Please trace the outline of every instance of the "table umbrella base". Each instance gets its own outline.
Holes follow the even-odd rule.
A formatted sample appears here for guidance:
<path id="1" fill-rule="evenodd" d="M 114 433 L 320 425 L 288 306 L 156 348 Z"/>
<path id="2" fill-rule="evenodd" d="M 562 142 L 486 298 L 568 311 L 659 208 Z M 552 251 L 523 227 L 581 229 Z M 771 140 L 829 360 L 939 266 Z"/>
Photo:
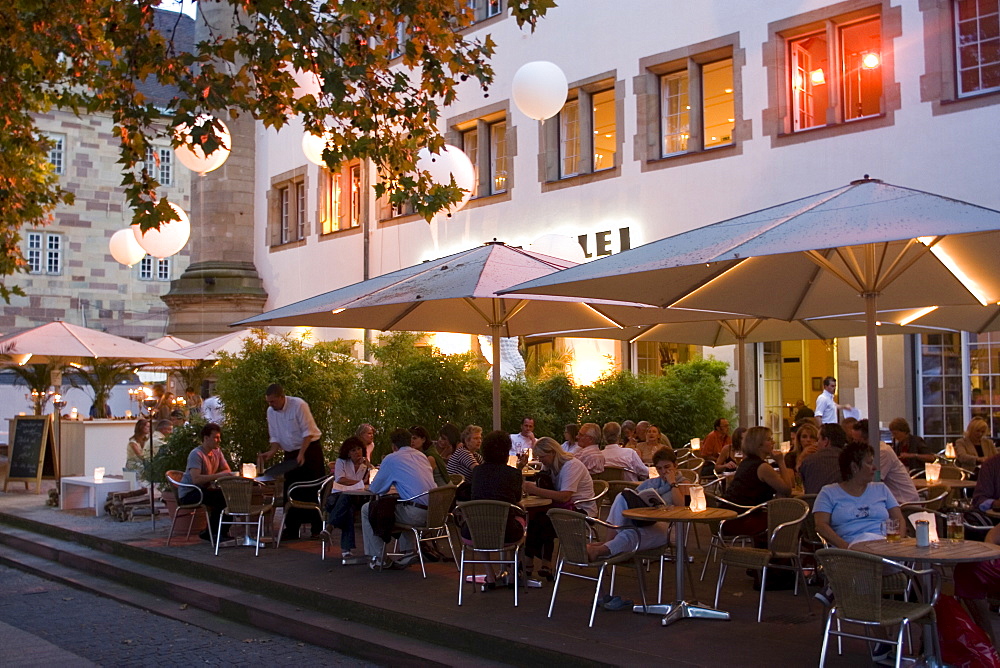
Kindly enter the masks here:
<path id="1" fill-rule="evenodd" d="M 661 626 L 667 626 L 681 619 L 688 618 L 693 618 L 723 620 L 730 620 L 730 613 L 718 610 L 709 605 L 695 601 L 676 601 L 666 604 L 656 604 L 644 606 L 640 605 L 633 606 L 633 612 L 637 613 L 662 615 Z"/>

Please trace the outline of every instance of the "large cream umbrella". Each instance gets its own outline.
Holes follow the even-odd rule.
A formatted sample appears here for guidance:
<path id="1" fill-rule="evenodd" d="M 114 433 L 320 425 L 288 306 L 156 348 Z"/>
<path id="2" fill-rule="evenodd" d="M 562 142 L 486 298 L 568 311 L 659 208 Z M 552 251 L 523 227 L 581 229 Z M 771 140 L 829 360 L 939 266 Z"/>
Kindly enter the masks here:
<path id="1" fill-rule="evenodd" d="M 56 321 L 27 330 L 0 338 L 0 350 L 16 364 L 41 363 L 56 357 L 67 363 L 78 363 L 93 358 L 127 359 L 139 363 L 151 363 L 185 361 L 185 357 L 176 353 L 122 337 L 60 321 Z"/>
<path id="2" fill-rule="evenodd" d="M 405 331 L 449 332 L 509 337 L 561 329 L 617 327 L 647 322 L 645 314 L 653 309 L 614 300 L 584 300 L 562 297 L 525 295 L 514 297 L 500 296 L 498 291 L 524 279 L 543 276 L 574 265 L 573 262 L 513 247 L 494 241 L 472 249 L 403 269 L 326 293 L 243 320 L 235 325 L 267 324 Z M 500 428 L 500 345 L 493 345 L 493 428 Z M 678 312 L 677 318 L 693 319 L 695 314 Z"/>
<path id="3" fill-rule="evenodd" d="M 846 186 L 689 231 L 545 277 L 523 283 L 503 292 L 565 295 L 579 298 L 622 299 L 656 305 L 697 309 L 737 310 L 751 315 L 791 321 L 864 311 L 866 326 L 870 439 L 875 446 L 879 434 L 876 324 L 878 310 L 914 309 L 931 306 L 985 305 L 1000 300 L 1000 276 L 985 259 L 1000 254 L 1000 211 L 921 191 L 895 186 L 867 177 Z"/>

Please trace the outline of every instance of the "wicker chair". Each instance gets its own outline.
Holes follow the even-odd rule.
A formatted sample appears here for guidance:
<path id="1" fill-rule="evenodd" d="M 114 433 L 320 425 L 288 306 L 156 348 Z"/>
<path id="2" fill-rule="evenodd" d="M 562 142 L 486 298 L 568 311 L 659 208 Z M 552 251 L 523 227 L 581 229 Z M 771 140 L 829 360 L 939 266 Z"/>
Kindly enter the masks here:
<path id="1" fill-rule="evenodd" d="M 457 486 L 461 485 L 465 480 L 464 475 L 460 474 L 448 474 L 449 484 Z"/>
<path id="2" fill-rule="evenodd" d="M 574 501 L 574 505 L 578 507 L 583 504 L 596 501 L 600 504 L 600 500 L 607 494 L 610 485 L 609 481 L 595 479 L 593 482 L 594 496 L 584 499 Z"/>
<path id="3" fill-rule="evenodd" d="M 328 476 L 319 479 L 294 483 L 288 487 L 285 493 L 285 502 L 276 547 L 280 547 L 281 539 L 289 512 L 294 509 L 316 512 L 320 518 L 322 525 L 321 531 L 323 536 L 321 551 L 321 559 L 325 560 L 326 549 L 328 540 L 326 521 L 326 515 L 324 511 L 325 504 L 336 476 Z M 310 494 L 310 498 L 306 500 L 293 498 L 293 492 L 305 492 Z M 311 497 L 315 493 L 315 500 Z"/>
<path id="4" fill-rule="evenodd" d="M 254 480 L 236 477 L 218 479 L 217 484 L 222 492 L 226 501 L 226 506 L 219 518 L 218 535 L 222 536 L 222 525 L 229 525 L 256 526 L 255 556 L 259 555 L 265 516 L 271 516 L 274 510 L 274 499 L 270 498 L 260 504 L 253 504 Z M 215 544 L 215 554 L 218 555 L 219 542 Z M 228 521 L 224 519 L 227 515 L 232 518 Z"/>
<path id="5" fill-rule="evenodd" d="M 203 492 L 200 487 L 181 482 L 183 471 L 171 470 L 166 472 L 166 479 L 173 487 L 178 500 L 177 505 L 171 517 L 171 525 L 166 544 L 168 547 L 173 536 L 175 526 L 179 517 L 191 517 L 188 527 L 186 538 L 190 537 L 194 517 L 199 511 L 204 511 L 207 519 L 208 515 L 208 509 L 203 503 Z M 198 502 L 189 504 L 180 504 L 180 497 L 193 489 L 198 492 Z M 211 522 L 207 522 L 210 539 L 213 546 L 215 541 Z"/>
<path id="6" fill-rule="evenodd" d="M 394 525 L 393 533 L 408 531 L 413 531 L 417 553 L 420 561 L 423 577 L 427 578 L 423 554 L 420 548 L 421 543 L 446 540 L 453 559 L 458 567 L 458 560 L 455 555 L 448 524 L 457 487 L 451 484 L 437 487 L 417 496 L 401 501 L 413 501 L 423 498 L 427 498 L 427 519 L 423 525 L 413 525 L 398 523 Z M 383 551 L 380 562 L 385 563 L 386 555 Z"/>
<path id="7" fill-rule="evenodd" d="M 509 565 L 514 585 L 514 606 L 518 607 L 518 567 L 520 550 L 524 541 L 524 536 L 514 543 L 503 543 L 509 514 L 514 513 L 524 514 L 523 509 L 503 501 L 487 500 L 475 500 L 457 504 L 456 514 L 469 532 L 471 539 L 461 538 L 462 545 L 459 575 L 458 606 L 462 605 L 463 588 L 465 581 L 465 564 Z M 476 555 L 481 553 L 498 559 L 475 559 Z M 473 554 L 471 559 L 466 556 L 469 551 Z M 510 559 L 503 558 L 510 553 Z"/>
<path id="8" fill-rule="evenodd" d="M 930 648 L 935 656 L 940 656 L 936 619 L 933 605 L 936 601 L 939 590 L 938 573 L 933 569 L 917 571 L 892 561 L 853 550 L 828 548 L 817 551 L 816 556 L 823 569 L 835 596 L 834 604 L 828 612 L 819 666 L 824 666 L 830 634 L 840 637 L 850 637 L 871 642 L 887 642 L 896 646 L 896 668 L 901 665 L 904 632 L 908 629 L 910 622 L 919 622 L 932 625 L 934 648 Z M 885 565 L 892 566 L 909 579 L 930 577 L 932 585 L 931 591 L 923 592 L 928 602 L 921 603 L 894 600 L 885 597 L 887 578 L 882 577 Z M 899 627 L 895 641 L 841 631 L 841 622 L 858 624 L 868 627 Z M 833 620 L 837 619 L 837 630 L 831 629 Z"/>
<path id="9" fill-rule="evenodd" d="M 598 480 L 609 481 L 619 481 L 625 479 L 625 469 L 621 467 L 610 466 L 606 466 L 602 472 L 592 474 L 592 478 L 596 481 Z"/>
<path id="10" fill-rule="evenodd" d="M 811 607 L 807 588 L 799 557 L 799 542 L 802 525 L 809 512 L 808 506 L 804 501 L 788 498 L 779 498 L 766 502 L 768 521 L 768 549 L 748 547 L 726 547 L 722 556 L 714 606 L 717 608 L 722 586 L 729 566 L 762 571 L 757 621 L 761 623 L 763 606 L 766 590 L 767 569 L 772 568 L 795 571 L 796 575 L 795 595 L 798 595 L 798 585 L 801 580 L 808 608 L 811 612 Z M 793 562 L 792 566 L 771 563 L 775 559 L 788 559 Z"/>
<path id="11" fill-rule="evenodd" d="M 633 561 L 636 570 L 643 607 L 647 605 L 643 570 L 640 556 L 634 551 L 592 561 L 587 557 L 586 546 L 590 541 L 592 535 L 588 518 L 576 512 L 560 509 L 551 509 L 546 511 L 560 542 L 560 550 L 548 615 L 551 619 L 558 590 L 563 577 L 573 577 L 596 582 L 596 586 L 588 626 L 592 627 L 605 572 L 608 566 Z M 566 570 L 567 565 L 580 569 L 597 569 L 597 576 L 593 577 Z"/>

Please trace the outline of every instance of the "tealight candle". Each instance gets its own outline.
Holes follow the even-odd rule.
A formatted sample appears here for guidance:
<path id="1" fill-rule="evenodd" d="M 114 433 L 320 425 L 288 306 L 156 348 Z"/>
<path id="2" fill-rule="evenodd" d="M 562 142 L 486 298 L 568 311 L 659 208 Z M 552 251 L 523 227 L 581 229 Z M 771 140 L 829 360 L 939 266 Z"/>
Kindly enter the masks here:
<path id="1" fill-rule="evenodd" d="M 692 485 L 687 489 L 691 499 L 690 508 L 691 512 L 701 512 L 707 510 L 707 502 L 704 489 L 701 485 Z"/>
<path id="2" fill-rule="evenodd" d="M 243 463 L 241 467 L 241 471 L 242 477 L 247 478 L 256 478 L 257 474 L 256 465 L 252 463 Z"/>
<path id="3" fill-rule="evenodd" d="M 933 483 L 938 481 L 940 477 L 941 464 L 934 462 L 927 462 L 925 465 L 925 477 L 928 483 Z"/>
<path id="4" fill-rule="evenodd" d="M 94 470 L 94 478 L 95 482 L 102 482 L 105 474 L 105 467 L 96 467 Z"/>
<path id="5" fill-rule="evenodd" d="M 950 459 L 956 459 L 956 453 L 954 445 L 952 442 L 946 444 L 945 452 L 945 456 Z"/>
<path id="6" fill-rule="evenodd" d="M 696 451 L 700 450 L 701 444 L 701 439 L 696 437 L 690 440 L 690 445 L 692 450 Z"/>

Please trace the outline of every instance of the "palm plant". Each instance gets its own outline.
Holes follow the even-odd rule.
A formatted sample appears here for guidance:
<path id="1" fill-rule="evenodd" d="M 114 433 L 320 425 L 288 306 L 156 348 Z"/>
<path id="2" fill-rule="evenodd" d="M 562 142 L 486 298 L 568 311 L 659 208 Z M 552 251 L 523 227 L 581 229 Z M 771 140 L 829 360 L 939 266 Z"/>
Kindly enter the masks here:
<path id="1" fill-rule="evenodd" d="M 80 387 L 85 384 L 90 386 L 94 394 L 94 405 L 93 418 L 105 418 L 110 417 L 107 413 L 106 406 L 112 389 L 118 384 L 129 379 L 133 373 L 134 364 L 126 360 L 119 360 L 100 358 L 92 358 L 85 366 L 75 369 L 70 378 L 71 384 L 75 387 Z"/>
<path id="2" fill-rule="evenodd" d="M 17 365 L 8 367 L 29 389 L 32 393 L 34 415 L 42 415 L 45 406 L 50 396 L 49 391 L 53 384 L 52 377 L 54 372 L 61 372 L 67 365 L 58 358 L 50 358 L 48 362 L 37 364 Z"/>

